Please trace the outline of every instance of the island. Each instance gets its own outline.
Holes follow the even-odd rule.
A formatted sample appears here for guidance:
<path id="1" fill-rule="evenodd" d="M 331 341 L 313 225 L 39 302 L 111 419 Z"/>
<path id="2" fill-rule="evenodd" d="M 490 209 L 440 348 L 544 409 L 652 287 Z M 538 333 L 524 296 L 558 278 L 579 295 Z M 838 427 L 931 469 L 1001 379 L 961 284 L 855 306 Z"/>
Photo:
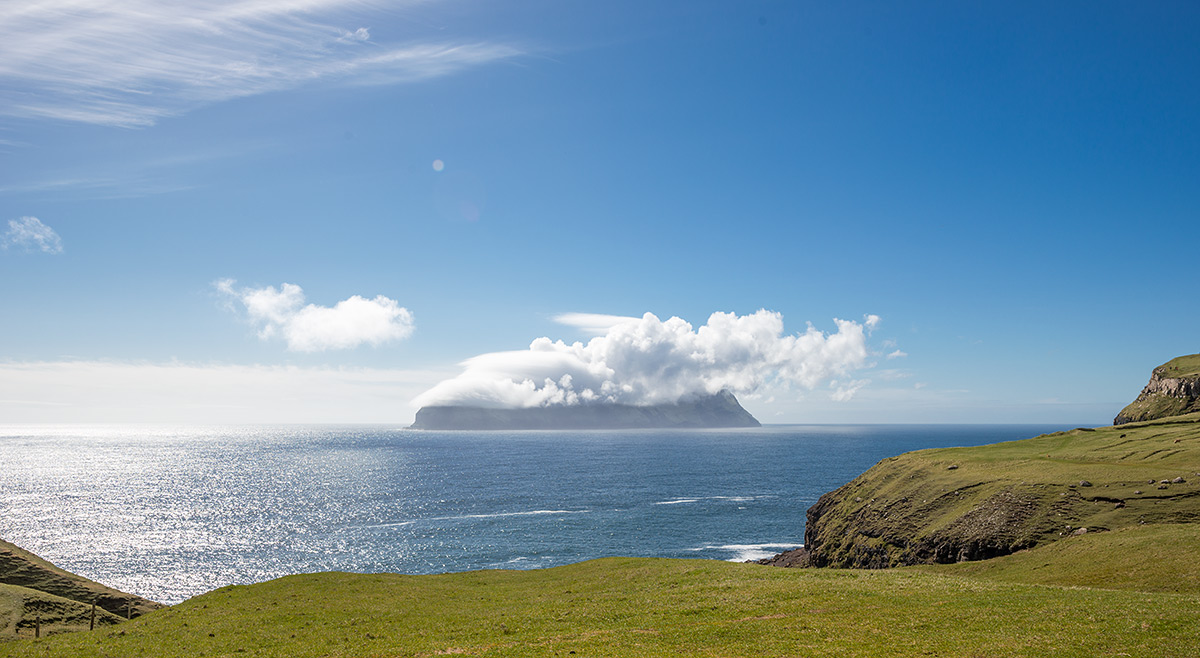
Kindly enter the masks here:
<path id="1" fill-rule="evenodd" d="M 759 421 L 743 408 L 731 392 L 724 390 L 714 394 L 668 404 L 645 406 L 622 404 L 601 404 L 552 405 L 529 408 L 490 408 L 471 406 L 430 406 L 419 409 L 411 429 L 432 430 L 561 430 L 742 428 L 761 427 Z"/>

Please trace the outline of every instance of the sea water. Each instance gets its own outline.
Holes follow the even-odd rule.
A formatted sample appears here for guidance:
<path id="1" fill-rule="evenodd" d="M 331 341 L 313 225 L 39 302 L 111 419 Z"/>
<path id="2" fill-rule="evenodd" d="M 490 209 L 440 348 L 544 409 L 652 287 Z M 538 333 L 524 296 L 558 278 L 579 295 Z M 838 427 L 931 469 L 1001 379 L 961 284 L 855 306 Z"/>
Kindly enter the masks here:
<path id="1" fill-rule="evenodd" d="M 566 432 L 443 432 L 360 426 L 198 427 L 0 426 L 0 536 L 66 569 L 114 587 L 170 604 L 218 587 L 313 571 L 428 573 L 482 569 L 525 569 L 555 566 L 603 556 L 644 556 L 738 560 L 758 559 L 802 544 L 806 510 L 824 493 L 842 485 L 884 457 L 922 448 L 976 445 L 1024 438 L 1068 427 L 1039 425 L 823 426 L 780 425 L 747 430 Z"/>

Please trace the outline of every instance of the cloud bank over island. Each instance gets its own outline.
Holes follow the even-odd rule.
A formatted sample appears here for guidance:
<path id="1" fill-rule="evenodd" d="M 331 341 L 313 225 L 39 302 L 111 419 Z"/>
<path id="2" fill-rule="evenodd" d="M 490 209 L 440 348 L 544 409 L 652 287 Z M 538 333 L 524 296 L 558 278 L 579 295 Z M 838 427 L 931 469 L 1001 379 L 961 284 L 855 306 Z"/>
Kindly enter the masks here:
<path id="1" fill-rule="evenodd" d="M 278 290 L 273 286 L 258 288 L 236 288 L 234 279 L 223 279 L 214 283 L 215 288 L 228 299 L 236 300 L 244 307 L 247 318 L 257 329 L 258 336 L 265 340 L 277 337 L 284 338 L 289 350 L 301 352 L 315 352 L 336 349 L 349 349 L 364 344 L 376 346 L 409 337 L 415 328 L 412 312 L 382 294 L 370 299 L 355 295 L 329 308 L 306 303 L 301 286 L 284 282 Z"/>
<path id="2" fill-rule="evenodd" d="M 785 335 L 782 314 L 764 309 L 748 315 L 718 312 L 697 328 L 676 316 L 663 321 L 650 312 L 639 318 L 591 314 L 567 314 L 554 318 L 561 323 L 578 327 L 596 335 L 587 342 L 569 343 L 544 337 L 534 340 L 527 350 L 486 353 L 464 361 L 462 374 L 440 383 L 413 400 L 412 406 L 472 406 L 492 408 L 527 408 L 540 406 L 613 403 L 637 405 L 663 404 L 726 390 L 739 394 L 753 392 L 768 384 L 811 390 L 867 366 L 871 353 L 866 343 L 870 332 L 881 322 L 879 316 L 867 315 L 862 322 L 834 319 L 837 330 L 828 334 L 810 325 L 803 333 Z M 865 382 L 851 380 L 834 394 L 835 399 L 848 400 Z"/>

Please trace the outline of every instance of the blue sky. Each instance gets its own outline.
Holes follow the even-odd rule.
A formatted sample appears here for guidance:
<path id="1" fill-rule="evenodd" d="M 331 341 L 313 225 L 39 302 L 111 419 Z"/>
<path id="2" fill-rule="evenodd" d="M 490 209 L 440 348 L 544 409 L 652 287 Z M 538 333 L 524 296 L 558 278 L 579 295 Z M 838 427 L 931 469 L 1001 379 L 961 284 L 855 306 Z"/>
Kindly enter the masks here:
<path id="1" fill-rule="evenodd" d="M 1200 10 L 1190 3 L 1065 3 L 549 2 L 277 2 L 110 3 L 47 1 L 0 9 L 0 414 L 11 422 L 408 422 L 413 398 L 447 380 L 463 381 L 465 360 L 504 351 L 519 383 L 531 342 L 543 336 L 569 347 L 604 333 L 562 320 L 569 312 L 686 320 L 697 335 L 713 313 L 777 313 L 785 328 L 739 370 L 736 355 L 697 375 L 709 386 L 733 381 L 745 406 L 765 422 L 1106 422 L 1144 386 L 1153 365 L 1200 349 L 1200 311 L 1189 257 L 1200 238 L 1200 84 Z M 840 331 L 835 318 L 857 325 L 861 342 L 812 368 L 815 351 L 776 358 L 780 344 L 812 327 L 828 341 Z M 246 302 L 256 290 L 283 294 L 285 283 L 302 291 L 269 309 Z M 616 366 L 591 352 L 578 367 Z"/>

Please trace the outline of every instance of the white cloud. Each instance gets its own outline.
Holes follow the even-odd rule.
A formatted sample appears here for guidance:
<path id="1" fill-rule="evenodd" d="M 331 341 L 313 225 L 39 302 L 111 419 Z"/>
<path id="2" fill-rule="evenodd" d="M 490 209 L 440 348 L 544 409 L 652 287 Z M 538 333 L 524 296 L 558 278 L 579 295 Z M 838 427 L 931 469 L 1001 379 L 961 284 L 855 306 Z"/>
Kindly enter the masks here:
<path id="1" fill-rule="evenodd" d="M 558 315 L 553 318 L 557 323 L 578 328 L 585 333 L 598 336 L 605 334 L 614 327 L 620 324 L 631 321 L 638 321 L 635 317 L 585 313 L 566 313 Z"/>
<path id="2" fill-rule="evenodd" d="M 449 42 L 380 42 L 360 21 L 369 16 L 382 17 L 394 12 L 397 3 L 380 0 L 298 0 L 200 0 L 188 2 L 163 2 L 159 0 L 42 0 L 0 4 L 0 86 L 7 98 L 0 112 L 15 116 L 48 118 L 120 126 L 143 126 L 203 104 L 294 87 L 319 79 L 368 84 L 408 82 L 446 75 L 465 68 L 519 55 L 521 50 L 505 44 Z"/>
<path id="3" fill-rule="evenodd" d="M 672 402 L 691 395 L 710 394 L 724 389 L 749 394 L 765 384 L 785 386 L 795 385 L 811 390 L 823 382 L 866 366 L 868 354 L 863 324 L 835 319 L 837 331 L 828 335 L 810 325 L 804 333 L 784 336 L 782 315 L 764 309 L 752 314 L 715 313 L 698 329 L 676 316 L 664 321 L 647 312 L 641 319 L 572 314 L 558 318 L 567 324 L 598 329 L 606 326 L 596 318 L 612 320 L 604 334 L 585 342 L 568 344 L 543 337 L 533 341 L 528 350 L 484 354 L 464 361 L 461 375 L 442 382 L 413 400 L 413 406 L 457 404 L 499 407 L 520 407 L 597 402 L 652 404 Z M 878 316 L 869 316 L 868 325 L 878 325 Z"/>
<path id="4" fill-rule="evenodd" d="M 0 238 L 0 246 L 6 249 L 10 246 L 17 246 L 29 251 L 39 251 L 50 254 L 58 254 L 64 252 L 60 236 L 50 227 L 41 222 L 37 217 L 26 216 L 16 220 L 9 220 L 8 228 Z"/>
<path id="5" fill-rule="evenodd" d="M 408 425 L 413 413 L 401 403 L 446 375 L 442 372 L 357 368 L 307 368 L 286 366 L 88 361 L 23 362 L 0 362 L 0 417 L 6 423 L 136 422 L 259 423 L 380 422 Z"/>
<path id="6" fill-rule="evenodd" d="M 852 399 L 858 391 L 870 383 L 870 379 L 863 379 L 861 380 L 853 380 L 842 382 L 835 380 L 830 382 L 830 387 L 835 390 L 829 396 L 833 401 L 840 402 L 847 402 Z"/>
<path id="7" fill-rule="evenodd" d="M 235 288 L 233 279 L 224 279 L 213 284 L 220 292 L 242 303 L 249 319 L 258 329 L 259 338 L 283 337 L 289 350 L 307 352 L 353 348 L 363 344 L 377 345 L 406 338 L 414 331 L 413 314 L 394 300 L 380 295 L 371 300 L 355 295 L 329 308 L 305 303 L 303 290 L 297 285 L 285 283 L 278 289 L 271 286 L 263 288 Z"/>
<path id="8" fill-rule="evenodd" d="M 902 350 L 896 349 L 896 350 L 888 354 L 886 358 L 891 359 L 907 357 L 909 355 Z"/>

